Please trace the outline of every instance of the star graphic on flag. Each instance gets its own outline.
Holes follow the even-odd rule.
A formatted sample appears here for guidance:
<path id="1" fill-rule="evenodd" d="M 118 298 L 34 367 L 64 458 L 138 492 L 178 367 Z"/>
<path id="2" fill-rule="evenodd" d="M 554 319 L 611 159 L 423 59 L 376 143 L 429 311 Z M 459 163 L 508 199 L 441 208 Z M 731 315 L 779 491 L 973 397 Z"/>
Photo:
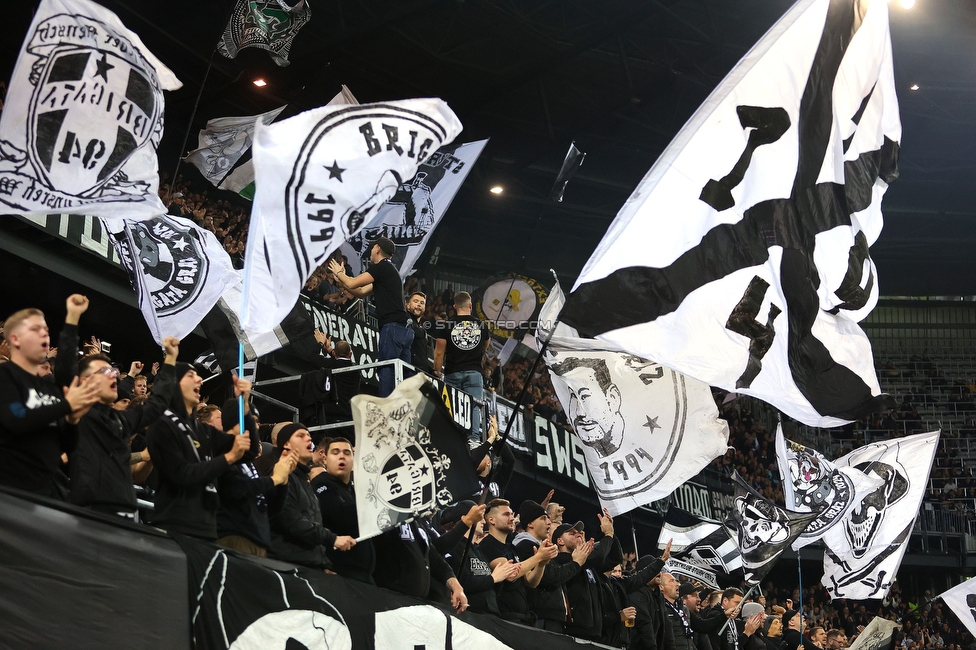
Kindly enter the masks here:
<path id="1" fill-rule="evenodd" d="M 101 76 L 107 83 L 107 74 L 108 70 L 113 69 L 115 66 L 108 63 L 106 54 L 102 52 L 102 58 L 95 61 L 97 69 L 94 76 Z"/>
<path id="2" fill-rule="evenodd" d="M 341 174 L 347 170 L 338 166 L 337 161 L 334 161 L 333 166 L 325 166 L 325 169 L 329 171 L 329 179 L 337 178 L 341 183 L 342 181 Z"/>
<path id="3" fill-rule="evenodd" d="M 182 252 L 190 244 L 182 237 L 173 244 L 173 248 L 175 248 Z"/>
<path id="4" fill-rule="evenodd" d="M 422 475 L 426 476 L 428 472 L 428 467 L 424 466 L 423 465 L 420 469 Z"/>
<path id="5" fill-rule="evenodd" d="M 647 421 L 646 423 L 640 426 L 649 428 L 652 433 L 655 428 L 661 428 L 661 425 L 657 424 L 658 416 L 652 418 L 649 416 L 645 416 Z"/>

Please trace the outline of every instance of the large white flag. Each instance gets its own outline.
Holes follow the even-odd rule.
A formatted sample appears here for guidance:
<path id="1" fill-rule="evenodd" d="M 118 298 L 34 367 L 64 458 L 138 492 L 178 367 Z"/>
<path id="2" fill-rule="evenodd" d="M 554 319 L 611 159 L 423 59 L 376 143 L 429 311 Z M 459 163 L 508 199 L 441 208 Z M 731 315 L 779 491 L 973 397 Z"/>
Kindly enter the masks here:
<path id="1" fill-rule="evenodd" d="M 817 516 L 793 543 L 793 549 L 797 550 L 819 539 L 867 495 L 882 485 L 880 478 L 869 476 L 857 468 L 846 466 L 838 467 L 816 450 L 785 439 L 782 428 L 779 424 L 776 433 L 776 456 L 787 509 L 802 513 L 817 512 Z"/>
<path id="2" fill-rule="evenodd" d="M 315 269 L 345 240 L 357 234 L 363 226 L 432 153 L 454 139 L 461 131 L 461 123 L 447 105 L 440 99 L 416 99 L 374 104 L 318 108 L 269 126 L 257 124 L 253 149 L 256 191 L 251 217 L 245 267 L 248 289 L 245 326 L 266 331 L 281 321 L 296 302 L 302 287 Z"/>
<path id="3" fill-rule="evenodd" d="M 198 148 L 188 153 L 184 160 L 194 165 L 209 182 L 217 187 L 231 169 L 251 146 L 255 124 L 259 120 L 266 124 L 273 122 L 286 106 L 283 106 L 256 116 L 248 116 L 216 118 L 208 121 L 205 129 L 201 130 L 198 137 Z"/>
<path id="4" fill-rule="evenodd" d="M 882 0 L 800 0 L 731 71 L 675 138 L 628 199 L 577 280 L 562 317 L 584 336 L 594 337 L 713 385 L 761 398 L 808 425 L 834 427 L 889 406 L 874 371 L 870 342 L 857 324 L 874 308 L 878 293 L 877 273 L 868 251 L 882 230 L 881 198 L 896 175 L 901 128 L 894 83 L 886 3 Z"/>
<path id="5" fill-rule="evenodd" d="M 393 197 L 383 206 L 358 235 L 343 244 L 340 249 L 348 258 L 354 274 L 358 274 L 368 266 L 371 247 L 368 243 L 378 237 L 388 237 L 398 247 L 392 260 L 403 279 L 410 274 L 432 235 L 486 144 L 486 140 L 444 147 L 433 154 L 420 166 L 416 175 L 399 187 Z"/>
<path id="6" fill-rule="evenodd" d="M 710 462 L 728 450 L 728 424 L 719 417 L 709 386 L 655 363 L 626 353 L 606 349 L 605 344 L 573 337 L 570 329 L 557 326 L 547 349 L 545 359 L 555 391 L 574 431 L 580 440 L 591 481 L 603 506 L 614 516 L 668 496 L 679 486 L 696 475 Z M 564 297 L 557 283 L 549 295 L 539 317 L 550 329 Z"/>
<path id="7" fill-rule="evenodd" d="M 213 233 L 197 226 L 188 219 L 167 215 L 161 215 L 148 220 L 106 220 L 102 221 L 136 292 L 139 306 L 154 338 L 160 342 L 168 335 L 182 339 L 191 333 L 221 297 L 227 288 L 239 280 L 230 258 Z"/>
<path id="8" fill-rule="evenodd" d="M 967 628 L 971 634 L 976 635 L 976 577 L 943 592 L 940 596 L 949 606 L 959 619 Z"/>
<path id="9" fill-rule="evenodd" d="M 88 0 L 42 0 L 35 14 L 16 63 L 0 121 L 0 207 L 8 214 L 54 213 L 137 219 L 147 219 L 167 211 L 157 195 L 158 173 L 156 149 L 163 132 L 163 90 L 177 90 L 182 84 L 113 13 Z"/>
<path id="10" fill-rule="evenodd" d="M 822 539 L 825 546 L 823 584 L 832 600 L 841 598 L 858 600 L 884 598 L 893 583 L 910 538 L 912 529 L 922 501 L 940 436 L 937 431 L 873 443 L 857 449 L 836 461 L 837 465 L 852 467 L 879 481 L 881 485 L 868 494 L 836 525 L 827 530 Z"/>

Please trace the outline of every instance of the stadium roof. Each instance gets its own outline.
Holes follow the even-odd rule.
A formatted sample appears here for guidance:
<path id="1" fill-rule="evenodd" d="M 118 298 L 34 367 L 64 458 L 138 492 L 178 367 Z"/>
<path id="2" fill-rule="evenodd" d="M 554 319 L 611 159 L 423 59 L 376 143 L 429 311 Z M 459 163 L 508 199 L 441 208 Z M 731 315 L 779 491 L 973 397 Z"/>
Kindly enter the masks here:
<path id="1" fill-rule="evenodd" d="M 623 202 L 677 131 L 734 64 L 792 4 L 783 0 L 547 0 L 310 0 L 313 20 L 297 35 L 287 68 L 277 68 L 263 50 L 245 50 L 233 61 L 212 53 L 235 1 L 229 0 L 106 0 L 101 3 L 115 12 L 184 83 L 184 88 L 167 96 L 166 131 L 160 149 L 161 170 L 171 172 L 176 164 L 201 85 L 203 89 L 188 145 L 208 118 L 259 113 L 287 103 L 287 115 L 324 104 L 346 83 L 361 102 L 424 96 L 441 96 L 455 109 L 465 127 L 460 141 L 492 138 L 429 247 L 440 246 L 438 268 L 476 276 L 517 269 L 542 277 L 553 266 L 567 284 L 576 276 Z M 884 295 L 976 295 L 976 160 L 976 0 L 920 0 L 909 10 L 898 0 L 890 4 L 895 68 L 903 119 L 901 177 L 885 198 L 886 227 L 873 251 Z M 0 39 L 0 75 L 8 79 L 32 13 L 32 3 L 14 3 L 4 11 L 8 23 Z M 559 206 L 550 202 L 547 195 L 571 140 L 589 155 Z M 499 196 L 487 191 L 496 184 L 505 188 Z M 261 89 L 252 84 L 259 77 L 268 83 Z M 180 173 L 198 174 L 185 165 Z"/>

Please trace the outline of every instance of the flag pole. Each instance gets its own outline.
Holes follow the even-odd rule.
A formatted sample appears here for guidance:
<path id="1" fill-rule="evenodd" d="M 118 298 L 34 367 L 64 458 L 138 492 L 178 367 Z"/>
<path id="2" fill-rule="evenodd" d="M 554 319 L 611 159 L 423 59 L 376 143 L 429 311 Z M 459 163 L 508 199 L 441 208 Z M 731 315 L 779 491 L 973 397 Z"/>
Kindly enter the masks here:
<path id="1" fill-rule="evenodd" d="M 212 67 L 214 58 L 217 52 L 217 47 L 215 46 L 211 54 L 205 74 L 200 86 L 191 114 L 179 153 L 175 170 L 170 182 L 170 188 L 166 198 L 167 204 L 173 193 L 174 188 L 179 169 L 183 159 L 183 153 L 186 149 L 187 142 L 189 137 L 202 95 Z"/>

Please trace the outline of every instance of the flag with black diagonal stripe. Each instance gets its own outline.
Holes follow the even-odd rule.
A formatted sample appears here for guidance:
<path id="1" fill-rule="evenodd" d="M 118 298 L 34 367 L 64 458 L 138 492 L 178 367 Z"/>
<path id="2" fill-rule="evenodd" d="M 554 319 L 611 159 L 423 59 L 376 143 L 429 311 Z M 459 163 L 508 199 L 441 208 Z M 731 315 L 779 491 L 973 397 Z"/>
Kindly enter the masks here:
<path id="1" fill-rule="evenodd" d="M 672 557 L 685 563 L 703 568 L 717 575 L 726 576 L 737 570 L 742 569 L 742 559 L 732 531 L 724 523 L 700 517 L 672 505 L 668 508 L 658 540 L 658 546 L 662 551 L 670 540 Z"/>
<path id="2" fill-rule="evenodd" d="M 730 73 L 692 117 L 634 191 L 581 273 L 561 318 L 581 333 L 710 384 L 765 400 L 796 419 L 814 427 L 837 426 L 894 405 L 881 389 L 874 369 L 870 343 L 858 324 L 875 306 L 878 294 L 877 273 L 868 251 L 882 230 L 881 199 L 896 174 L 901 128 L 895 91 L 886 3 L 857 0 L 799 0 Z"/>

